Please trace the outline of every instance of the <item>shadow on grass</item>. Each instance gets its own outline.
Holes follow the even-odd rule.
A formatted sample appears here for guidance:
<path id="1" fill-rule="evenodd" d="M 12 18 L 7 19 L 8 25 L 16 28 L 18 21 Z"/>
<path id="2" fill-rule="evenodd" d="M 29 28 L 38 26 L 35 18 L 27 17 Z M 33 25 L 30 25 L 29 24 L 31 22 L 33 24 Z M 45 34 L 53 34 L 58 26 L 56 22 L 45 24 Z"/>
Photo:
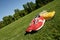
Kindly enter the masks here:
<path id="1" fill-rule="evenodd" d="M 23 35 L 32 34 L 37 33 L 39 31 L 33 31 L 29 32 L 27 32 Z"/>

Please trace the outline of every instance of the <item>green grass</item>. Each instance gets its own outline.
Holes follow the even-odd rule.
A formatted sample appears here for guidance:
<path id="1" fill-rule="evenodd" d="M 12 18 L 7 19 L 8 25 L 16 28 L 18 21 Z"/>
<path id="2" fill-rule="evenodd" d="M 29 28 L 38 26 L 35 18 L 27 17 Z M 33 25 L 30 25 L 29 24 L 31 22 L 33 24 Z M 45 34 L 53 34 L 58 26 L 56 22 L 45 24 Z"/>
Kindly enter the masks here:
<path id="1" fill-rule="evenodd" d="M 21 18 L 18 20 L 8 25 L 1 29 L 0 30 L 0 40 L 55 40 L 59 39 L 60 33 L 60 0 L 53 0 L 55 1 L 51 2 L 48 4 L 34 11 L 27 15 L 22 18 Z M 40 12 L 44 10 L 51 10 L 49 11 L 55 10 L 56 12 L 56 13 L 53 19 L 52 19 L 48 21 L 46 21 L 46 22 L 42 29 L 37 32 L 38 33 L 24 35 L 25 33 L 25 31 L 28 26 L 30 22 L 35 16 L 36 15 Z"/>

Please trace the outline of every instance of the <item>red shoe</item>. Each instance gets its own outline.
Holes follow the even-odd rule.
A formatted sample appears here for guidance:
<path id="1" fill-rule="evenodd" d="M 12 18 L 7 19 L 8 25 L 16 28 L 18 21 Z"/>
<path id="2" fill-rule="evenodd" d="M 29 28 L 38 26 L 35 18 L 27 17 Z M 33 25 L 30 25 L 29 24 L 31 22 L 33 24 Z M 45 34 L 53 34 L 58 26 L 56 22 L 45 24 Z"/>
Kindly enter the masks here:
<path id="1" fill-rule="evenodd" d="M 40 17 L 33 19 L 26 31 L 26 32 L 37 31 L 42 28 L 45 22 L 45 20 L 41 15 Z"/>

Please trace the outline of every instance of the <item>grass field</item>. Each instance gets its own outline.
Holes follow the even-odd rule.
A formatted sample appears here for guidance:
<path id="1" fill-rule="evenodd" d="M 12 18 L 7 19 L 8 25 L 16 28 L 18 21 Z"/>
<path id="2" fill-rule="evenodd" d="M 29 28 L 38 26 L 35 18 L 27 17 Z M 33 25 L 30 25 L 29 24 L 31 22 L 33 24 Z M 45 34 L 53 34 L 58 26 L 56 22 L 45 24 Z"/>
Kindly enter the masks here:
<path id="1" fill-rule="evenodd" d="M 0 40 L 60 40 L 60 0 L 53 0 L 55 1 L 51 2 L 48 4 L 34 11 L 27 15 L 22 18 L 21 18 L 18 20 L 8 25 L 1 29 L 0 30 Z M 56 12 L 56 13 L 53 19 L 46 21 L 46 22 L 42 29 L 37 32 L 33 34 L 30 34 L 24 35 L 25 33 L 25 31 L 28 26 L 30 22 L 35 16 L 36 15 L 40 12 L 44 10 L 51 10 L 49 11 L 55 10 Z"/>

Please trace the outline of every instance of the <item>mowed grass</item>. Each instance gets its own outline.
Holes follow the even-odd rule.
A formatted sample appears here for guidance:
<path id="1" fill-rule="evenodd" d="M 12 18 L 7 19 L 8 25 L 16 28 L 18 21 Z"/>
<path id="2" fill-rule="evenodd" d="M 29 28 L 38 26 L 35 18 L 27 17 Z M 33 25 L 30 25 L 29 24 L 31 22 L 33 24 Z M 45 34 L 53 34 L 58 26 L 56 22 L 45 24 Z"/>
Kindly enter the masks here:
<path id="1" fill-rule="evenodd" d="M 48 4 L 34 11 L 27 15 L 12 23 L 4 27 L 5 28 L 0 29 L 0 40 L 54 40 L 59 39 L 60 33 L 60 0 L 53 0 L 55 1 L 51 2 Z M 36 15 L 40 12 L 44 10 L 51 10 L 49 11 L 55 10 L 56 12 L 56 13 L 53 19 L 46 21 L 46 22 L 42 29 L 41 29 L 37 32 L 33 34 L 30 34 L 24 35 L 25 33 L 25 31 L 28 26 L 30 22 L 35 16 Z M 59 38 L 56 37 L 57 35 L 58 37 Z"/>

